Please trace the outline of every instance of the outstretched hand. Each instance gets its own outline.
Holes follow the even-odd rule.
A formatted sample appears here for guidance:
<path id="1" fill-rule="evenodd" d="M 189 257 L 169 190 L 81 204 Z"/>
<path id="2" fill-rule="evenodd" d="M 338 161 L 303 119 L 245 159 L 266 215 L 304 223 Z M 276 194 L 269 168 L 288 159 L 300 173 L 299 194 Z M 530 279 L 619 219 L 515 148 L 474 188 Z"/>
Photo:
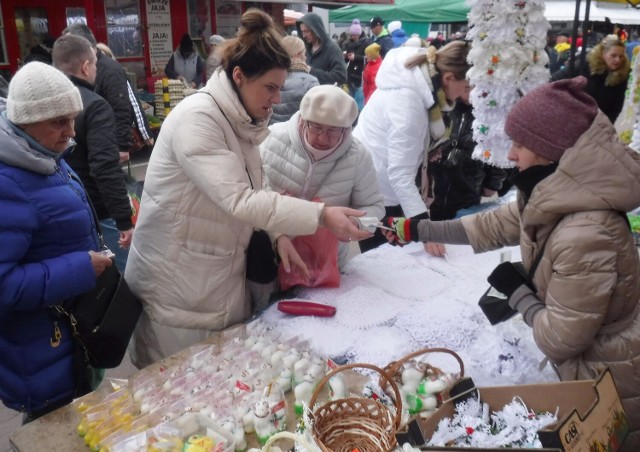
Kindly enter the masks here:
<path id="1" fill-rule="evenodd" d="M 391 244 L 396 243 L 400 245 L 404 245 L 412 241 L 419 241 L 417 227 L 417 225 L 420 220 L 414 220 L 410 218 L 389 216 L 382 220 L 383 224 L 394 230 L 392 231 L 385 231 L 385 235 Z"/>
<path id="2" fill-rule="evenodd" d="M 323 214 L 323 226 L 330 230 L 339 240 L 343 241 L 362 240 L 373 236 L 372 233 L 364 229 L 359 229 L 357 223 L 349 217 L 361 217 L 366 215 L 366 212 L 345 207 L 329 206 L 325 206 Z"/>

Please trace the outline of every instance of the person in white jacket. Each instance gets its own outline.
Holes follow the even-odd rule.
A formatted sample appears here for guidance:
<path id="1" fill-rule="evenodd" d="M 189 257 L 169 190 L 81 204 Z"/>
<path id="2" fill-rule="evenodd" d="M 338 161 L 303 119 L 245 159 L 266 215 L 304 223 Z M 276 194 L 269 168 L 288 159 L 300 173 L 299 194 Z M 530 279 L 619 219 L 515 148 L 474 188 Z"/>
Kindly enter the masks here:
<path id="1" fill-rule="evenodd" d="M 330 207 L 262 190 L 262 165 L 258 146 L 267 136 L 269 118 L 288 73 L 290 60 L 280 43 L 281 38 L 271 18 L 261 11 L 253 9 L 243 14 L 238 37 L 229 41 L 222 53 L 222 68 L 214 73 L 202 90 L 186 98 L 175 107 L 164 122 L 147 169 L 140 211 L 124 277 L 134 292 L 142 301 L 144 309 L 135 331 L 131 351 L 132 363 L 141 368 L 168 356 L 208 337 L 215 332 L 247 319 L 251 312 L 251 302 L 245 280 L 247 247 L 255 229 L 294 235 L 313 234 L 320 225 L 325 226 L 341 240 L 357 240 L 370 237 L 370 233 L 358 229 L 352 216 L 363 216 L 364 212 L 342 207 Z M 294 251 L 281 251 L 299 265 L 301 261 Z"/>
<path id="2" fill-rule="evenodd" d="M 271 134 L 260 146 L 266 185 L 274 191 L 309 200 L 317 198 L 328 205 L 349 207 L 367 212 L 367 216 L 382 219 L 385 213 L 383 199 L 378 189 L 375 170 L 371 157 L 359 141 L 352 136 L 352 126 L 358 115 L 358 108 L 355 100 L 339 87 L 328 85 L 312 87 L 302 98 L 300 111 L 294 114 L 289 121 L 271 126 Z M 348 243 L 341 243 L 339 249 L 339 268 L 345 263 L 348 253 Z"/>
<path id="3" fill-rule="evenodd" d="M 455 106 L 455 100 L 465 91 L 467 84 L 465 77 L 469 66 L 466 60 L 468 49 L 463 41 L 455 41 L 436 51 L 434 47 L 423 48 L 402 47 L 389 51 L 384 59 L 376 77 L 377 88 L 363 109 L 353 134 L 371 154 L 377 173 L 378 185 L 383 196 L 387 216 L 396 216 L 400 211 L 404 217 L 428 218 L 428 207 L 425 202 L 426 198 L 416 184 L 416 175 L 423 164 L 423 180 L 426 184 L 426 166 L 428 153 L 449 137 L 445 114 Z M 384 236 L 377 231 L 375 237 L 359 243 L 363 252 L 387 242 Z"/>

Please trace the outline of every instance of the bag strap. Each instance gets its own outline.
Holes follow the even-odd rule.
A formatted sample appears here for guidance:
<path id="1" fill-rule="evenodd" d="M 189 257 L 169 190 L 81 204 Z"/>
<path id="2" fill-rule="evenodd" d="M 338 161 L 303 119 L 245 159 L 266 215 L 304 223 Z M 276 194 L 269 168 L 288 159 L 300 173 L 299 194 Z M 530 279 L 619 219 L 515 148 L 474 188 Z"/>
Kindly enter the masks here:
<path id="1" fill-rule="evenodd" d="M 93 218 L 94 225 L 99 239 L 99 245 L 101 250 L 107 249 L 104 239 L 103 233 L 101 229 L 97 212 L 93 204 L 87 191 L 79 177 L 78 177 L 73 171 L 69 172 L 69 177 L 80 185 L 84 191 L 87 202 L 89 205 Z"/>
<path id="2" fill-rule="evenodd" d="M 344 157 L 340 157 L 340 158 L 335 160 L 331 168 L 325 175 L 318 185 L 312 196 L 308 196 L 306 200 L 311 200 L 316 196 L 320 189 L 324 184 L 327 180 L 335 168 L 338 162 L 339 159 Z"/>

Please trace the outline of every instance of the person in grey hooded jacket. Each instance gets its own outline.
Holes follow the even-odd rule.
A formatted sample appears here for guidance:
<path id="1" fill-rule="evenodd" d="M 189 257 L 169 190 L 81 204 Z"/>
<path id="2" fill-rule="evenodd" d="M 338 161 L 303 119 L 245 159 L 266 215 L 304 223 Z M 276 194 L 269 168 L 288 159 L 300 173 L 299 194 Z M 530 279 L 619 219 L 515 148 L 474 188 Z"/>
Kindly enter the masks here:
<path id="1" fill-rule="evenodd" d="M 332 84 L 341 86 L 347 82 L 346 64 L 342 52 L 336 43 L 330 38 L 325 29 L 320 16 L 314 13 L 308 13 L 295 23 L 299 33 L 305 42 L 307 57 L 307 63 L 311 68 L 310 74 L 318 78 L 320 84 Z"/>

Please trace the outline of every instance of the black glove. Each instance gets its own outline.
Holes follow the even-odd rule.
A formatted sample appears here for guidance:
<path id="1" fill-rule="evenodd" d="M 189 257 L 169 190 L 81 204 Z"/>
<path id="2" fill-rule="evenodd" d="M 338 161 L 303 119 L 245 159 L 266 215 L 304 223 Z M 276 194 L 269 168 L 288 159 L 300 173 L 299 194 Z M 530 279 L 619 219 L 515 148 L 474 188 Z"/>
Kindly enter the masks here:
<path id="1" fill-rule="evenodd" d="M 486 280 L 497 290 L 503 294 L 509 299 L 519 287 L 528 283 L 527 279 L 517 268 L 512 262 L 503 262 L 496 267 Z"/>

